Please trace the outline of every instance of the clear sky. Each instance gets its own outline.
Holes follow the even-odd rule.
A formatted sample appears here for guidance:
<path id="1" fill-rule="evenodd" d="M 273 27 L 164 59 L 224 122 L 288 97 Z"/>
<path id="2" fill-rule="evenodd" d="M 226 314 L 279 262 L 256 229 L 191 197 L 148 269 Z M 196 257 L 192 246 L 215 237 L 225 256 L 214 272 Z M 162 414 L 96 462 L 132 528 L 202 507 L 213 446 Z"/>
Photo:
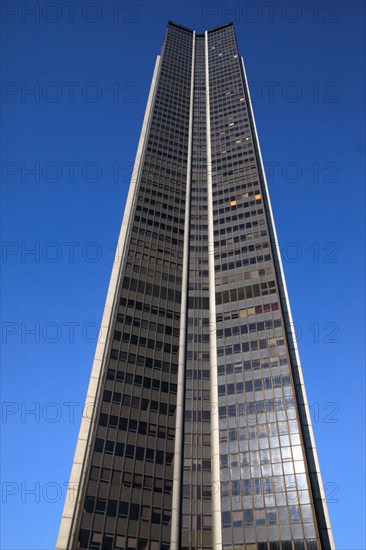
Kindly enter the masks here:
<path id="1" fill-rule="evenodd" d="M 365 46 L 364 41 L 365 3 L 361 1 L 192 2 L 54 1 L 2 2 L 2 190 L 3 194 L 2 267 L 4 286 L 2 301 L 3 385 L 2 549 L 7 550 L 50 550 L 55 544 L 95 347 L 96 328 L 101 319 L 113 258 L 156 54 L 160 51 L 168 19 L 201 31 L 233 20 L 241 53 L 245 59 L 286 274 L 331 520 L 338 550 L 364 550 L 364 432 L 364 225 Z"/>

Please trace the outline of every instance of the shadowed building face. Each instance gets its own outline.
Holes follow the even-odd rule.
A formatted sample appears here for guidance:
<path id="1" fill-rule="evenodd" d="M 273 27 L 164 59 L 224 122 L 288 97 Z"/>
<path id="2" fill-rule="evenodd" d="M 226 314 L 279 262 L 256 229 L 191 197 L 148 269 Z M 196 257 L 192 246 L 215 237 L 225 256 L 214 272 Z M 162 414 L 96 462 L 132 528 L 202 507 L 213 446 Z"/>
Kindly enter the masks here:
<path id="1" fill-rule="evenodd" d="M 83 419 L 70 481 L 75 490 L 67 498 L 56 549 L 131 550 L 225 549 L 256 550 L 330 550 L 333 544 L 311 426 L 275 230 L 243 63 L 239 56 L 233 27 L 230 23 L 202 34 L 169 22 L 161 54 L 156 63 L 121 232 L 102 324 L 104 335 L 97 347 L 87 399 L 92 418 Z"/>

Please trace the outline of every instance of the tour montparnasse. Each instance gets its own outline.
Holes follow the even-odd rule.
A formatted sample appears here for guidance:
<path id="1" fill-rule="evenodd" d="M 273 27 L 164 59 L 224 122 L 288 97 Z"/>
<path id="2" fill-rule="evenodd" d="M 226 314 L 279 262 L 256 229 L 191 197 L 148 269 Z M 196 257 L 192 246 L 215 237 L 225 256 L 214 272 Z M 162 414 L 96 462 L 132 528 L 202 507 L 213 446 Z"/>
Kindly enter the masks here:
<path id="1" fill-rule="evenodd" d="M 82 421 L 56 548 L 60 550 L 192 550 L 331 550 L 334 546 L 318 462 L 279 249 L 243 60 L 239 55 L 232 23 L 201 33 L 169 21 L 161 53 L 156 60 L 135 163 L 110 282 L 86 402 L 93 414 Z"/>

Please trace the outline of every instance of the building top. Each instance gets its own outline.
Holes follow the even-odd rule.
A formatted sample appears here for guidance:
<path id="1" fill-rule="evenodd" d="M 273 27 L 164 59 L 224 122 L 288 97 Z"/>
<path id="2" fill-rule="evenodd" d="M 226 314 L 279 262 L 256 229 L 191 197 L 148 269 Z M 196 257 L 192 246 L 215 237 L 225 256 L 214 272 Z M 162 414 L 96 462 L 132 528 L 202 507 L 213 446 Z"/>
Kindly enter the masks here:
<path id="1" fill-rule="evenodd" d="M 183 25 L 177 23 L 173 21 L 169 21 L 168 24 L 168 26 L 174 26 L 190 32 L 194 32 L 194 30 L 187 27 Z M 229 22 L 224 24 L 223 24 L 208 30 L 209 33 L 229 26 L 233 26 L 233 22 Z M 204 36 L 204 33 L 197 33 L 198 36 Z"/>

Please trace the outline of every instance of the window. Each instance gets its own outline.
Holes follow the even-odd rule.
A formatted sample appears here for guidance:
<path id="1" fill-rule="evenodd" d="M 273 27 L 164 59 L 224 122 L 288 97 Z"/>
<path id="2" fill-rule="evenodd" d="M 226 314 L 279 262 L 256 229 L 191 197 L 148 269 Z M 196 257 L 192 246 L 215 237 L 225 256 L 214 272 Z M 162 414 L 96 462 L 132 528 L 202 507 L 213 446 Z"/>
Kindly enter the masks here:
<path id="1" fill-rule="evenodd" d="M 106 499 L 97 498 L 95 512 L 97 514 L 104 514 L 106 507 Z"/>
<path id="2" fill-rule="evenodd" d="M 121 517 L 127 518 L 128 516 L 128 503 L 126 502 L 120 502 L 119 505 L 118 515 Z"/>
<path id="3" fill-rule="evenodd" d="M 93 497 L 89 497 L 87 496 L 85 500 L 84 509 L 87 513 L 93 513 L 94 508 L 95 498 Z"/>
<path id="4" fill-rule="evenodd" d="M 138 504 L 131 503 L 130 505 L 130 509 L 129 518 L 132 520 L 138 520 L 139 517 L 140 507 Z"/>
<path id="5" fill-rule="evenodd" d="M 117 513 L 117 501 L 113 500 L 109 500 L 108 502 L 107 511 L 107 516 L 116 517 Z"/>
<path id="6" fill-rule="evenodd" d="M 158 508 L 153 508 L 151 518 L 152 523 L 160 524 L 161 520 L 161 510 Z"/>
<path id="7" fill-rule="evenodd" d="M 222 525 L 225 529 L 225 527 L 230 527 L 231 525 L 231 512 L 225 511 L 226 512 L 222 512 Z"/>

